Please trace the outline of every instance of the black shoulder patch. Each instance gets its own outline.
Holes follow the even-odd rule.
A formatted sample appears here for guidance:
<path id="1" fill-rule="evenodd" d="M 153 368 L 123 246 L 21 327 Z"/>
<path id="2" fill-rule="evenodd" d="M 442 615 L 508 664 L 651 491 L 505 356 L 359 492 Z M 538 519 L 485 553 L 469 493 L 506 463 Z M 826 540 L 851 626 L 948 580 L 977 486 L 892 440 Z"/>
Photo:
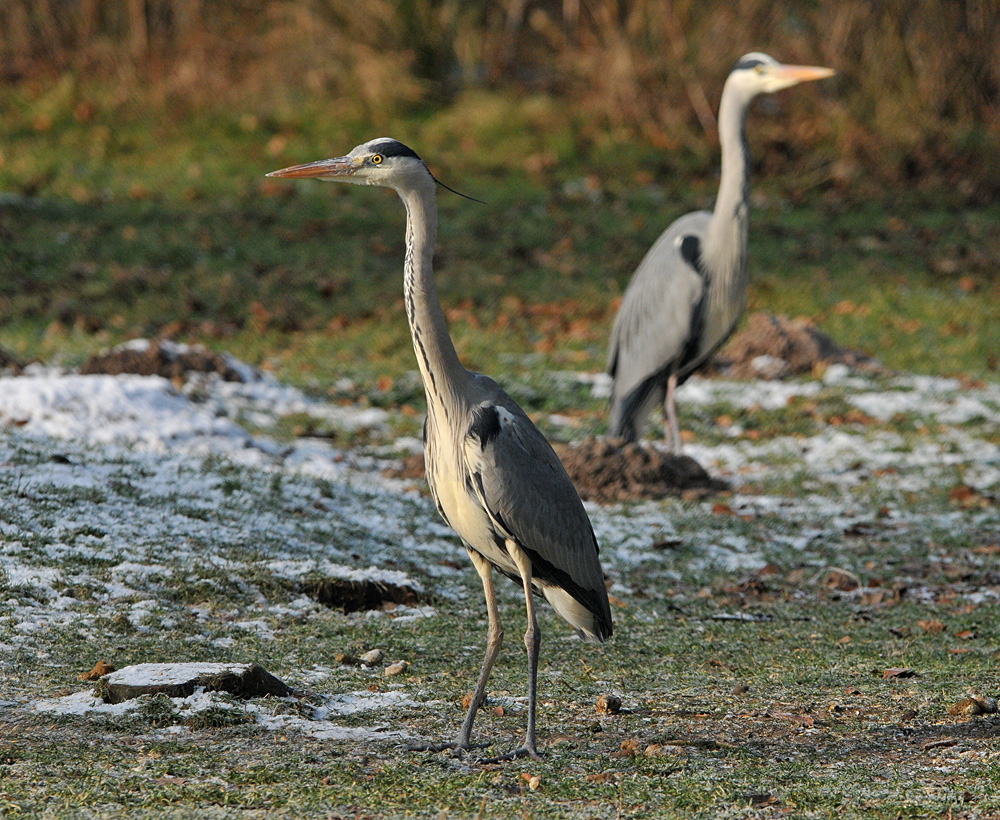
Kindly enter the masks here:
<path id="1" fill-rule="evenodd" d="M 469 435 L 473 436 L 479 440 L 483 449 L 501 433 L 501 424 L 498 411 L 495 406 L 478 407 L 474 412 L 474 417 L 469 429 Z"/>
<path id="2" fill-rule="evenodd" d="M 699 273 L 702 273 L 701 260 L 701 243 L 699 237 L 689 234 L 682 237 L 680 244 L 680 252 L 685 262 L 686 262 Z"/>
<path id="3" fill-rule="evenodd" d="M 385 157 L 394 157 L 399 156 L 420 159 L 418 155 L 411 149 L 407 146 L 393 139 L 387 139 L 370 146 L 379 152 Z"/>

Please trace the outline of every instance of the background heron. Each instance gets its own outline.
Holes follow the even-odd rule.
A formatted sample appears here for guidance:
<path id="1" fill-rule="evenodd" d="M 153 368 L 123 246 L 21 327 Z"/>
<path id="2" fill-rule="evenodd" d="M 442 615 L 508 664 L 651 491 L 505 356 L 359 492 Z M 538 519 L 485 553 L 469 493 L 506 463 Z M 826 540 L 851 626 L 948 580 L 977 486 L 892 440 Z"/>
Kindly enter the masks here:
<path id="1" fill-rule="evenodd" d="M 536 685 L 540 638 L 532 593 L 540 593 L 582 638 L 603 641 L 612 634 L 611 614 L 596 539 L 580 498 L 553 449 L 524 412 L 491 378 L 465 370 L 457 357 L 438 298 L 432 268 L 437 222 L 436 180 L 416 153 L 396 140 L 381 137 L 358 146 L 345 156 L 291 167 L 267 175 L 288 178 L 315 178 L 395 188 L 407 213 L 404 273 L 404 301 L 415 352 L 426 393 L 428 410 L 424 428 L 426 476 L 440 515 L 459 534 L 483 582 L 489 623 L 487 649 L 469 709 L 455 742 L 420 748 L 468 750 L 474 718 L 503 639 L 492 578 L 493 567 L 523 585 L 528 624 L 524 639 L 528 655 L 528 716 L 524 745 L 499 759 L 538 755 L 536 743 Z"/>
<path id="2" fill-rule="evenodd" d="M 673 452 L 680 452 L 681 444 L 675 397 L 676 388 L 707 360 L 733 332 L 746 304 L 748 280 L 746 262 L 748 236 L 749 152 L 745 129 L 748 106 L 759 93 L 770 93 L 802 82 L 831 76 L 835 72 L 829 68 L 783 65 L 764 53 L 749 53 L 736 63 L 725 83 L 720 105 L 721 182 L 713 212 L 699 211 L 679 217 L 659 237 L 639 265 L 625 293 L 612 330 L 607 369 L 613 379 L 609 434 L 632 442 L 640 436 L 645 419 L 654 406 L 663 403 L 666 419 L 666 437 Z"/>

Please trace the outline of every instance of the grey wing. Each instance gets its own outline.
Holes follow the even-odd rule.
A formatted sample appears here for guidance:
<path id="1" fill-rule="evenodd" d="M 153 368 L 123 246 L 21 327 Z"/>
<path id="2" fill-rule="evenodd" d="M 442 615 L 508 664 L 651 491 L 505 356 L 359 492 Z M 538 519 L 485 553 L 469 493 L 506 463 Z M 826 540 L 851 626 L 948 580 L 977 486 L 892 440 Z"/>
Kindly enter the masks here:
<path id="1" fill-rule="evenodd" d="M 588 516 L 570 478 L 546 439 L 513 400 L 501 391 L 497 398 L 474 407 L 474 419 L 465 441 L 466 464 L 472 487 L 487 511 L 499 535 L 512 539 L 530 556 L 535 576 L 540 582 L 560 587 L 593 614 L 601 640 L 611 634 L 611 616 L 597 542 Z"/>
<path id="2" fill-rule="evenodd" d="M 690 342 L 696 311 L 705 289 L 705 280 L 680 249 L 685 236 L 702 237 L 710 215 L 706 212 L 698 212 L 679 218 L 659 238 L 642 260 L 627 289 L 613 327 L 609 349 L 608 371 L 614 380 L 614 396 L 621 397 L 629 393 L 649 377 L 661 371 L 671 362 L 683 353 Z"/>

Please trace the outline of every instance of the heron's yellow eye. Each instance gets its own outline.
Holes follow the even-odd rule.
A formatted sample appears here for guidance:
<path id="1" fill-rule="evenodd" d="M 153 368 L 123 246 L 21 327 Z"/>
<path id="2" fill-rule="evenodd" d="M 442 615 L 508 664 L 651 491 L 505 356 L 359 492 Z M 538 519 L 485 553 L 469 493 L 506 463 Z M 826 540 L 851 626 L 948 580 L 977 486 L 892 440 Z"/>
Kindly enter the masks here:
<path id="1" fill-rule="evenodd" d="M 376 154 L 371 157 L 371 161 L 373 165 L 378 165 L 382 163 L 383 159 L 382 155 Z"/>
<path id="2" fill-rule="evenodd" d="M 759 64 L 755 66 L 755 70 L 758 75 L 763 73 L 764 69 L 763 65 Z"/>

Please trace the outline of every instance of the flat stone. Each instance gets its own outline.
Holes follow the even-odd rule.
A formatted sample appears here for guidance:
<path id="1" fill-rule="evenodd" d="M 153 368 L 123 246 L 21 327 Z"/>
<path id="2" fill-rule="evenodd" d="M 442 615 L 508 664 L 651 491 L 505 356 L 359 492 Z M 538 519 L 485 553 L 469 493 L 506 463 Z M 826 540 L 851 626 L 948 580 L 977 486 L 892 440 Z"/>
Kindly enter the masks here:
<path id="1" fill-rule="evenodd" d="M 282 697 L 292 694 L 291 688 L 256 664 L 192 663 L 147 663 L 126 667 L 104 676 L 98 684 L 101 697 L 108 703 L 120 703 L 143 695 L 163 693 L 170 697 L 188 697 L 200 688 L 206 691 L 225 691 L 237 697 L 248 699 L 272 695 Z"/>

